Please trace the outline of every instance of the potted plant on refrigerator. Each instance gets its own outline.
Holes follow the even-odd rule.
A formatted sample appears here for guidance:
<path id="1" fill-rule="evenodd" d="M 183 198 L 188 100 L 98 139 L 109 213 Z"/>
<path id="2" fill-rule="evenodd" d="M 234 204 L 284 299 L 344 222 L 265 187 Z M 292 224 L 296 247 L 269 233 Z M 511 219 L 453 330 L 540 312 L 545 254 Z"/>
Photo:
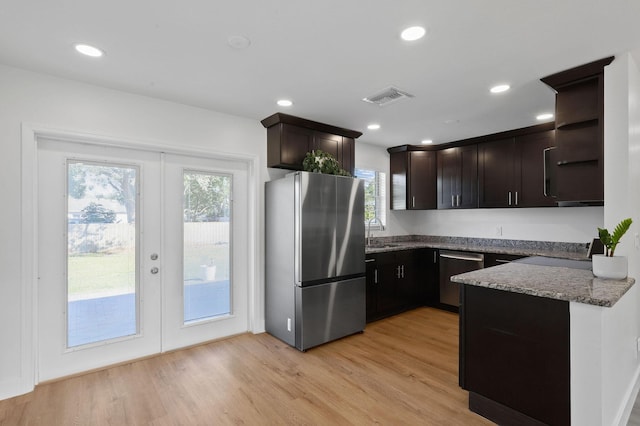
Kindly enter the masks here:
<path id="1" fill-rule="evenodd" d="M 593 273 L 596 277 L 610 279 L 623 279 L 627 277 L 627 270 L 628 266 L 626 256 L 614 256 L 615 250 L 622 237 L 630 227 L 632 223 L 632 219 L 628 218 L 621 221 L 615 228 L 612 234 L 606 229 L 602 228 L 598 228 L 599 237 L 605 248 L 605 253 L 593 255 L 592 260 L 592 267 Z"/>

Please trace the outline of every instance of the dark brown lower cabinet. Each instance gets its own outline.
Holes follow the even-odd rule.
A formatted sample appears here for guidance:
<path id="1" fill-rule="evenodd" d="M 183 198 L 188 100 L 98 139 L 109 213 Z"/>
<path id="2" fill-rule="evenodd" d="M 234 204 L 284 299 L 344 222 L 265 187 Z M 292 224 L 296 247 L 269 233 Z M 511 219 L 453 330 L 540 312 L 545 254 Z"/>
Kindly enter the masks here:
<path id="1" fill-rule="evenodd" d="M 367 255 L 366 274 L 367 322 L 372 321 L 400 313 L 426 304 L 429 298 L 438 297 L 434 294 L 437 284 L 434 273 L 437 269 L 437 262 L 436 249 L 415 249 L 379 253 Z"/>
<path id="2" fill-rule="evenodd" d="M 468 285 L 461 285 L 460 324 L 460 386 L 469 391 L 469 409 L 499 424 L 538 425 L 570 425 L 570 413 L 569 302 Z"/>

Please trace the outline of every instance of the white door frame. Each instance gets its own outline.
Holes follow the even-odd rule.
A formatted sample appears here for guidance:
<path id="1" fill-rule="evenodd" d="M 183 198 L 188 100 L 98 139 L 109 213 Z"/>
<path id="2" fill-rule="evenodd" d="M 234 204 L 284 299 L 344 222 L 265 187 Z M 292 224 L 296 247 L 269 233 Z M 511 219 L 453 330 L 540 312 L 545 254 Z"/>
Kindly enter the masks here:
<path id="1" fill-rule="evenodd" d="M 250 269 L 248 286 L 249 298 L 249 332 L 258 333 L 264 331 L 264 321 L 261 317 L 264 297 L 261 282 L 259 256 L 262 238 L 259 232 L 261 222 L 259 213 L 261 180 L 259 171 L 260 159 L 255 155 L 238 154 L 198 148 L 177 148 L 160 141 L 143 141 L 122 137 L 107 136 L 86 132 L 65 130 L 36 124 L 22 123 L 21 142 L 21 281 L 21 365 L 18 389 L 20 393 L 27 393 L 33 390 L 37 382 L 38 319 L 37 314 L 38 281 L 37 270 L 38 266 L 37 249 L 38 233 L 37 224 L 38 220 L 37 137 L 45 137 L 51 139 L 149 151 L 216 159 L 228 159 L 247 163 L 249 177 L 248 212 L 249 221 L 248 264 Z"/>

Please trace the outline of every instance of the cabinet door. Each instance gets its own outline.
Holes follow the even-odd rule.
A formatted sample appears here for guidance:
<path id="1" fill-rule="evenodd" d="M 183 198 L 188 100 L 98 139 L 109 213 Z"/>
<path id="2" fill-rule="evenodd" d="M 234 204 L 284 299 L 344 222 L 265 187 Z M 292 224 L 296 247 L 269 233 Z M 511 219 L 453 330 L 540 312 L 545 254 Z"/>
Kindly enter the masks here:
<path id="1" fill-rule="evenodd" d="M 477 149 L 477 145 L 470 145 L 458 148 L 460 152 L 460 161 L 459 184 L 460 190 L 458 199 L 457 208 L 478 208 L 478 170 Z"/>
<path id="2" fill-rule="evenodd" d="M 448 148 L 437 152 L 437 209 L 451 209 L 456 207 L 456 196 L 459 192 L 460 188 L 460 183 L 459 179 L 460 171 L 460 161 L 459 148 Z"/>
<path id="3" fill-rule="evenodd" d="M 554 140 L 555 130 L 547 131 L 516 137 L 516 143 L 520 166 L 521 167 L 520 174 L 521 190 L 518 194 L 517 206 L 522 207 L 547 207 L 556 206 L 556 201 L 554 197 L 550 196 L 545 196 L 544 185 L 545 187 L 544 174 L 544 150 L 554 146 Z"/>
<path id="4" fill-rule="evenodd" d="M 514 153 L 515 146 L 513 138 L 507 138 L 478 144 L 478 168 L 479 190 L 479 206 L 487 208 L 496 207 L 508 207 L 515 206 L 515 198 L 520 186 L 519 177 L 515 175 L 515 165 L 516 159 Z"/>
<path id="5" fill-rule="evenodd" d="M 366 267 L 366 321 L 369 322 L 378 318 L 378 291 L 377 293 L 378 279 L 377 264 L 375 255 L 367 255 L 365 263 Z"/>
<path id="6" fill-rule="evenodd" d="M 437 191 L 438 201 L 437 205 L 438 209 L 466 208 L 478 208 L 478 168 L 477 145 L 471 145 L 467 146 L 450 148 L 437 152 L 437 168 L 438 176 Z"/>
<path id="7" fill-rule="evenodd" d="M 419 250 L 407 250 L 397 252 L 396 261 L 398 268 L 398 278 L 396 282 L 396 308 L 398 312 L 404 311 L 419 306 L 421 302 L 420 285 L 421 281 L 421 266 L 418 260 Z"/>
<path id="8" fill-rule="evenodd" d="M 545 424 L 558 425 L 570 425 L 569 302 L 468 285 L 463 285 L 460 318 L 460 383 L 463 388 L 524 414 Z"/>
<path id="9" fill-rule="evenodd" d="M 399 152 L 390 154 L 390 165 L 391 183 L 390 190 L 391 194 L 390 199 L 390 206 L 391 210 L 405 210 L 407 205 L 407 185 L 408 169 L 407 156 L 406 152 Z"/>
<path id="10" fill-rule="evenodd" d="M 313 138 L 312 149 L 318 149 L 330 154 L 339 161 L 342 156 L 341 150 L 342 146 L 342 136 L 335 135 L 327 133 L 315 131 Z"/>
<path id="11" fill-rule="evenodd" d="M 354 170 L 355 166 L 354 162 L 355 150 L 355 141 L 353 138 L 343 137 L 342 138 L 341 156 L 338 157 L 338 160 L 343 168 L 352 175 L 354 174 Z"/>
<path id="12" fill-rule="evenodd" d="M 313 138 L 313 131 L 308 129 L 287 124 L 283 124 L 281 137 L 280 156 L 280 165 L 289 168 L 301 170 L 303 161 L 307 152 L 311 150 Z"/>
<path id="13" fill-rule="evenodd" d="M 408 191 L 409 195 L 407 208 L 417 210 L 433 209 L 437 208 L 437 188 L 436 183 L 437 179 L 436 158 L 436 152 L 432 151 L 411 151 L 409 154 L 409 168 Z"/>
<path id="14" fill-rule="evenodd" d="M 419 289 L 423 304 L 430 306 L 436 305 L 439 301 L 439 268 L 438 249 L 420 249 L 418 257 L 418 262 L 420 269 L 420 278 Z"/>
<path id="15" fill-rule="evenodd" d="M 378 281 L 377 290 L 378 298 L 377 302 L 378 312 L 381 316 L 387 316 L 398 312 L 402 304 L 397 285 L 400 273 L 400 265 L 395 262 L 395 256 L 392 252 L 378 257 Z"/>
<path id="16" fill-rule="evenodd" d="M 416 296 L 415 281 L 411 279 L 412 271 L 414 267 L 414 250 L 402 250 L 377 254 L 377 262 L 378 278 L 377 293 L 378 297 L 377 306 L 380 317 L 396 314 L 407 310 L 411 304 L 415 302 Z"/>

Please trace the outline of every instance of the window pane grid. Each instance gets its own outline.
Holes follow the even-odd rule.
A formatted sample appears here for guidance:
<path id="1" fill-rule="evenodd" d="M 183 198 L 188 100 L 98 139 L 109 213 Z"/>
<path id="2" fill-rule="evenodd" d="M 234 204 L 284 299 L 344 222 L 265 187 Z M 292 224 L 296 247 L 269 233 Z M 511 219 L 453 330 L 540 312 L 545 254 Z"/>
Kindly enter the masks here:
<path id="1" fill-rule="evenodd" d="M 384 226 L 386 223 L 386 211 L 385 207 L 386 199 L 385 193 L 386 183 L 386 178 L 385 173 L 373 170 L 361 169 L 355 169 L 355 177 L 363 179 L 365 188 L 365 225 L 371 220 L 375 218 L 379 219 Z M 372 222 L 372 229 L 379 229 L 379 225 L 376 221 L 375 225 Z"/>

